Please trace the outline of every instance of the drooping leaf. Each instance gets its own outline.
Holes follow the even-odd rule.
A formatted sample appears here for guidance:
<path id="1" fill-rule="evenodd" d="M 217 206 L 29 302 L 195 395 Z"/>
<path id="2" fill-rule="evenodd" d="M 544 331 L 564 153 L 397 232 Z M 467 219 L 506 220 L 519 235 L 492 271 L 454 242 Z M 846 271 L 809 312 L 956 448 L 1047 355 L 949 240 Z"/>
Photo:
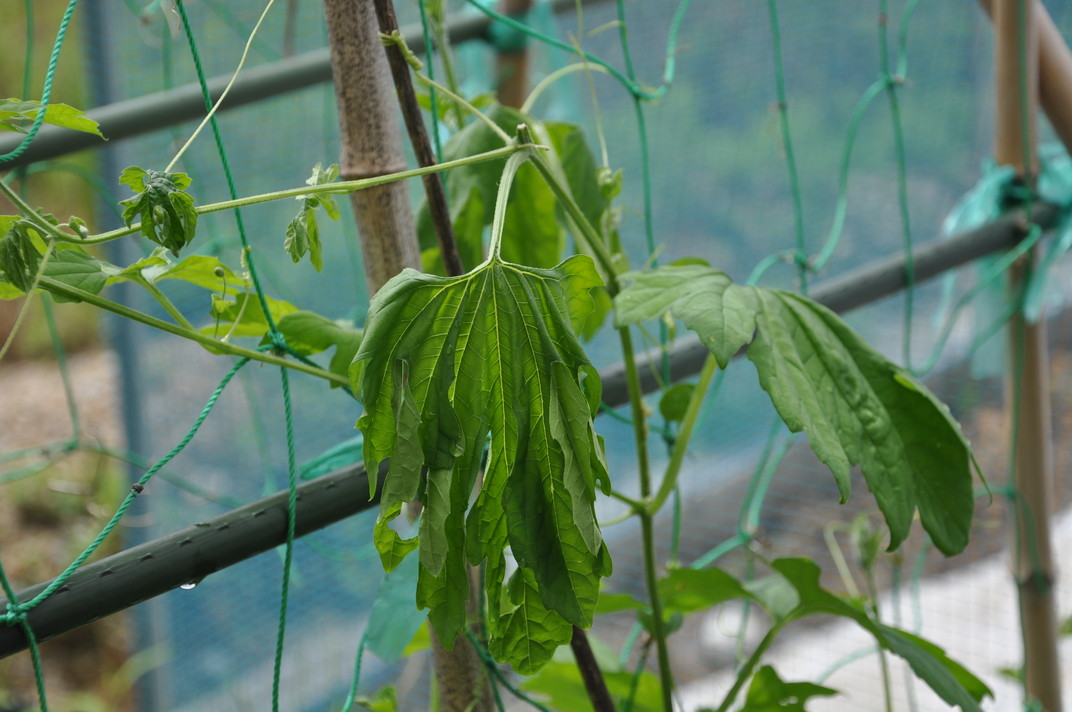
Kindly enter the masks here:
<path id="1" fill-rule="evenodd" d="M 372 300 L 363 341 L 351 369 L 351 383 L 366 408 L 357 426 L 363 431 L 365 463 L 371 473 L 384 458 L 392 458 L 381 496 L 381 523 L 396 517 L 399 502 L 420 498 L 424 506 L 420 528 L 418 604 L 429 608 L 429 619 L 448 646 L 465 623 L 466 563 L 488 562 L 486 582 L 492 645 L 514 665 L 536 667 L 543 650 L 522 650 L 516 632 L 526 623 L 541 631 L 528 644 L 545 646 L 560 637 L 562 627 L 542 615 L 552 612 L 569 624 L 589 626 L 598 596 L 599 577 L 608 574 L 611 566 L 594 515 L 595 489 L 609 487 L 602 449 L 591 422 L 599 401 L 599 381 L 574 333 L 592 307 L 586 292 L 601 283 L 590 259 L 576 256 L 551 269 L 528 268 L 492 259 L 465 276 L 445 278 L 407 270 L 387 283 Z M 504 549 L 507 545 L 522 574 L 504 595 Z M 467 518 L 470 498 L 490 434 L 489 454 L 481 490 Z"/>
<path id="2" fill-rule="evenodd" d="M 740 712 L 807 712 L 805 704 L 809 698 L 832 696 L 838 694 L 837 690 L 806 682 L 787 683 L 780 678 L 770 665 L 761 667 L 751 681 L 744 706 Z"/>
<path id="3" fill-rule="evenodd" d="M 39 268 L 42 255 L 39 238 L 36 242 L 31 234 L 32 227 L 27 223 L 12 216 L 4 216 L 15 218 L 10 220 L 4 220 L 7 224 L 6 232 L 0 242 L 0 268 L 5 276 L 5 280 L 23 293 L 31 289 Z"/>
<path id="4" fill-rule="evenodd" d="M 338 208 L 333 197 L 325 194 L 318 195 L 301 195 L 296 198 L 303 203 L 297 214 L 290 222 L 285 230 L 284 248 L 295 264 L 308 252 L 312 264 L 318 272 L 322 270 L 322 249 L 316 215 L 317 208 L 321 206 L 331 219 L 337 220 L 339 216 Z M 318 162 L 313 168 L 311 176 L 306 181 L 307 185 L 316 186 L 334 182 L 338 176 L 338 164 L 333 164 L 324 170 Z"/>
<path id="5" fill-rule="evenodd" d="M 129 186 L 137 195 L 119 203 L 125 207 L 122 215 L 127 227 L 132 226 L 135 219 L 141 219 L 141 233 L 148 239 L 167 248 L 176 256 L 194 237 L 198 215 L 194 207 L 193 197 L 185 191 L 192 181 L 185 173 L 170 173 L 132 166 L 125 169 L 120 175 L 120 183 Z"/>
<path id="6" fill-rule="evenodd" d="M 724 274 L 700 265 L 678 265 L 624 276 L 634 283 L 618 296 L 616 318 L 619 325 L 655 318 L 667 310 L 686 321 L 724 367 L 735 352 L 752 341 L 747 355 L 757 368 L 759 381 L 790 430 L 806 432 L 815 454 L 831 469 L 844 501 L 848 497 L 850 467 L 858 464 L 890 528 L 890 550 L 904 542 L 917 506 L 924 527 L 938 548 L 949 556 L 962 550 L 967 543 L 973 510 L 971 458 L 967 440 L 945 406 L 908 372 L 880 355 L 831 311 L 802 296 L 778 290 L 734 285 Z"/>
<path id="7" fill-rule="evenodd" d="M 0 129 L 26 134 L 41 108 L 40 101 L 8 99 L 0 102 Z M 99 129 L 99 124 L 86 116 L 84 112 L 65 104 L 50 104 L 45 111 L 44 122 L 60 127 L 93 134 L 104 138 Z"/>
<path id="8" fill-rule="evenodd" d="M 658 581 L 658 588 L 663 604 L 664 611 L 668 614 L 674 613 L 687 614 L 705 610 L 715 605 L 739 598 L 751 598 L 751 594 L 732 576 L 719 568 L 700 569 L 674 569 Z"/>
<path id="9" fill-rule="evenodd" d="M 873 635 L 880 646 L 905 659 L 919 678 L 925 682 L 948 704 L 958 706 L 965 712 L 982 712 L 978 702 L 985 696 L 991 696 L 989 688 L 980 680 L 945 655 L 941 648 L 910 634 L 880 623 L 869 617 L 863 608 L 821 588 L 819 582 L 820 568 L 810 559 L 778 559 L 771 564 L 772 568 L 794 587 L 799 598 L 798 607 L 790 614 L 795 618 L 817 614 L 833 615 L 851 619 Z"/>

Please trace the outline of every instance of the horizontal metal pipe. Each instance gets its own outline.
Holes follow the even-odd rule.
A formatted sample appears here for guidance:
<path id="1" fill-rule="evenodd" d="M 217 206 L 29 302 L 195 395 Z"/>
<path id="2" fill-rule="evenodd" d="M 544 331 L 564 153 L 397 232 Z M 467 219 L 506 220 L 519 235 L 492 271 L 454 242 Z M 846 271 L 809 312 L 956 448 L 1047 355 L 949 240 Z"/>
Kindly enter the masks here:
<path id="1" fill-rule="evenodd" d="M 186 121 L 204 118 L 206 110 L 200 87 L 196 82 L 173 89 L 125 100 L 89 110 L 86 116 L 99 123 L 101 133 L 111 142 L 159 130 Z M 219 111 L 224 111 L 333 80 L 328 48 L 323 48 L 244 70 L 237 78 Z M 44 124 L 26 151 L 17 158 L 0 165 L 0 170 L 6 170 L 90 148 L 102 148 L 102 140 L 95 135 Z M 484 37 L 492 21 L 484 14 L 453 15 L 447 22 L 448 41 L 455 45 Z M 419 55 L 425 51 L 422 28 L 418 25 L 411 25 L 401 29 L 407 45 Z M 209 92 L 213 102 L 219 98 L 233 75 L 228 74 L 208 79 Z M 0 156 L 13 150 L 22 142 L 23 134 L 0 133 Z M 574 0 L 557 0 L 551 6 L 556 13 L 575 7 Z"/>
<path id="2" fill-rule="evenodd" d="M 28 620 L 39 640 L 45 640 L 109 614 L 114 613 L 280 545 L 286 540 L 287 492 L 281 492 L 205 522 L 114 555 L 78 570 L 57 592 L 28 613 Z M 1010 215 L 980 228 L 922 246 L 913 252 L 915 282 L 920 283 L 984 256 L 1014 247 L 1027 234 L 1023 217 Z M 367 476 L 361 465 L 318 478 L 299 487 L 297 532 L 300 536 L 370 508 Z M 836 312 L 845 312 L 894 294 L 906 287 L 904 258 L 898 255 L 816 286 L 811 296 Z M 670 350 L 671 377 L 675 381 L 697 374 L 708 352 L 696 338 L 680 339 Z M 624 405 L 629 399 L 622 365 L 614 365 L 601 372 L 604 402 L 613 407 Z M 0 658 L 24 650 L 28 644 L 20 627 L 0 628 Z M 643 391 L 652 392 L 659 387 L 653 375 L 662 354 L 649 351 L 639 363 Z M 1033 207 L 1032 221 L 1047 229 L 1054 224 L 1060 211 L 1055 206 L 1040 204 Z M 48 585 L 46 581 L 17 594 L 20 601 L 30 600 Z M 7 604 L 0 599 L 0 611 Z"/>
<path id="3" fill-rule="evenodd" d="M 44 601 L 27 613 L 27 620 L 38 641 L 43 641 L 186 584 L 197 582 L 211 574 L 286 542 L 289 492 L 282 491 L 209 520 L 131 548 L 81 568 Z M 368 476 L 361 465 L 337 471 L 298 486 L 295 528 L 297 537 L 307 534 L 375 506 L 375 500 L 370 501 Z M 0 658 L 27 648 L 27 640 L 21 626 L 0 626 Z M 52 582 L 45 582 L 31 587 L 17 594 L 19 601 L 30 601 Z M 0 610 L 6 610 L 7 601 L 0 600 Z"/>

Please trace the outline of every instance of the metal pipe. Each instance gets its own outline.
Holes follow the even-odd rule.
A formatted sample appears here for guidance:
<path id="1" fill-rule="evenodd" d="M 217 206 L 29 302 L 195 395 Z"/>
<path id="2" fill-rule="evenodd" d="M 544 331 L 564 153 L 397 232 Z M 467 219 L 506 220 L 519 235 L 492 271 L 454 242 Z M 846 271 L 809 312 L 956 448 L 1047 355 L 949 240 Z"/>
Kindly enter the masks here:
<path id="1" fill-rule="evenodd" d="M 285 542 L 287 493 L 281 492 L 205 522 L 114 555 L 78 570 L 55 594 L 28 613 L 29 621 L 39 640 L 45 640 L 178 587 L 280 545 Z M 1026 234 L 1022 216 L 1009 216 L 974 230 L 915 249 L 915 283 L 920 283 L 986 255 L 1014 247 Z M 315 479 L 299 486 L 297 532 L 300 536 L 370 508 L 367 474 L 360 465 Z M 815 287 L 812 297 L 837 312 L 847 311 L 891 295 L 905 287 L 904 257 L 891 257 Z M 680 380 L 698 372 L 708 351 L 695 338 L 679 340 L 670 353 L 672 379 Z M 615 408 L 628 402 L 623 368 L 619 365 L 601 371 L 604 402 Z M 20 627 L 0 628 L 0 659 L 28 647 Z M 659 387 L 652 375 L 662 355 L 651 351 L 641 359 L 642 386 L 647 393 Z M 1040 204 L 1033 207 L 1032 220 L 1046 229 L 1053 226 L 1060 212 L 1055 206 Z M 26 602 L 45 589 L 49 581 L 19 592 L 18 599 Z M 381 464 L 381 478 L 386 472 L 386 464 Z M 0 600 L 0 611 L 7 602 Z"/>
<path id="2" fill-rule="evenodd" d="M 282 491 L 221 515 L 82 567 L 42 603 L 28 612 L 28 621 L 38 641 L 46 640 L 184 585 L 195 583 L 211 574 L 284 543 L 287 531 L 288 491 Z M 370 500 L 368 478 L 362 467 L 350 467 L 302 484 L 298 489 L 296 517 L 296 536 L 302 536 L 372 507 L 376 500 Z M 25 649 L 27 642 L 21 626 L 0 627 L 0 658 Z M 42 592 L 51 581 L 30 587 L 17 595 L 24 603 Z"/>
<path id="3" fill-rule="evenodd" d="M 117 102 L 86 111 L 89 118 L 99 123 L 101 133 L 111 142 L 147 133 L 190 120 L 201 119 L 206 112 L 201 90 L 196 82 L 173 89 Z M 220 110 L 228 110 L 333 80 L 329 48 L 322 48 L 267 64 L 245 69 L 237 78 Z M 26 151 L 16 159 L 4 164 L 5 170 L 101 145 L 100 137 L 45 124 Z M 451 44 L 459 44 L 484 37 L 491 23 L 487 15 L 453 15 L 448 21 L 448 38 Z M 422 30 L 418 24 L 401 29 L 407 45 L 419 55 L 425 51 Z M 208 88 L 214 103 L 233 76 L 228 74 L 208 79 Z M 21 143 L 23 134 L 3 133 L 0 137 L 0 155 L 9 152 Z M 553 12 L 563 12 L 575 7 L 574 0 L 555 0 L 552 4 Z"/>

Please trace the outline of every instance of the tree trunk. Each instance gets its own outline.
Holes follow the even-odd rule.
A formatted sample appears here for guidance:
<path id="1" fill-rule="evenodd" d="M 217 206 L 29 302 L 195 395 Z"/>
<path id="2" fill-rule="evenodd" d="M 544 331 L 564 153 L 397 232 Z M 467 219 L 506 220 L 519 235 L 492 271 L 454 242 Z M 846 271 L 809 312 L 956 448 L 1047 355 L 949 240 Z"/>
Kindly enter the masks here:
<path id="1" fill-rule="evenodd" d="M 406 169 L 389 70 L 384 49 L 379 40 L 377 18 L 372 0 L 324 0 L 341 132 L 340 176 L 346 180 L 377 176 Z M 407 185 L 403 181 L 354 192 L 350 197 L 360 235 L 368 289 L 371 297 L 387 281 L 407 267 L 420 269 L 421 261 Z M 466 637 L 460 635 L 451 651 L 444 650 L 433 634 L 433 657 L 441 709 L 447 712 L 491 712 L 494 708 L 490 685 L 477 651 Z M 479 592 L 478 577 L 470 586 Z"/>
<path id="2" fill-rule="evenodd" d="M 383 49 L 378 38 L 377 23 L 372 3 L 366 0 L 324 0 L 341 132 L 340 176 L 345 180 L 373 177 L 406 169 L 396 113 L 393 109 L 394 97 Z M 407 185 L 403 181 L 354 192 L 350 197 L 360 236 L 369 294 L 373 294 L 389 279 L 406 267 L 421 268 L 420 255 Z"/>

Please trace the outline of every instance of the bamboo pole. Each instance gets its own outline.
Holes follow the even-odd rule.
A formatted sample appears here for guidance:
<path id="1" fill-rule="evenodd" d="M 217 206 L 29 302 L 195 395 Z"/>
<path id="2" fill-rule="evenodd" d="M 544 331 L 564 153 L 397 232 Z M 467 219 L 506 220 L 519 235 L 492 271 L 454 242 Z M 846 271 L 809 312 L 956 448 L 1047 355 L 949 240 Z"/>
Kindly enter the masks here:
<path id="1" fill-rule="evenodd" d="M 349 0 L 324 0 L 341 133 L 340 177 L 347 180 L 377 176 L 406 169 L 396 113 L 392 109 L 394 98 L 386 58 L 378 37 L 378 24 L 372 3 Z M 386 185 L 351 193 L 350 198 L 361 239 L 368 291 L 371 296 L 389 279 L 408 267 L 420 269 L 421 264 L 408 188 L 406 182 L 394 182 Z"/>
<path id="2" fill-rule="evenodd" d="M 1053 591 L 1055 580 L 1050 525 L 1054 492 L 1046 327 L 1043 316 L 1033 325 L 1019 311 L 1010 322 L 1010 353 L 1009 402 L 1019 416 L 1013 419 L 1011 450 L 1014 489 L 1013 574 L 1017 583 L 1024 648 L 1025 696 L 1040 702 L 1045 712 L 1061 712 L 1061 700 L 1056 637 L 1057 621 Z M 1037 114 L 1040 61 L 1040 15 L 1035 0 L 992 0 L 991 9 L 995 27 L 996 124 L 995 157 L 999 164 L 1014 166 L 1020 179 L 1029 188 L 1037 180 Z M 1036 261 L 1032 251 L 1010 270 L 1009 287 L 1014 299 L 1022 293 Z M 1052 45 L 1046 55 L 1051 58 L 1060 54 Z"/>
<path id="3" fill-rule="evenodd" d="M 1033 20 L 1037 27 L 1038 43 L 1038 73 L 1039 103 L 1065 148 L 1072 155 L 1072 53 L 1043 3 L 1035 1 L 1033 5 Z M 980 4 L 989 15 L 993 16 L 992 5 L 993 0 L 980 0 Z"/>
<path id="4" fill-rule="evenodd" d="M 500 49 L 496 58 L 496 85 L 497 99 L 502 105 L 517 108 L 521 107 L 527 95 L 530 58 L 530 53 L 526 47 L 514 49 Z M 502 14 L 512 17 L 522 16 L 529 12 L 532 6 L 532 0 L 501 0 L 499 10 Z"/>

